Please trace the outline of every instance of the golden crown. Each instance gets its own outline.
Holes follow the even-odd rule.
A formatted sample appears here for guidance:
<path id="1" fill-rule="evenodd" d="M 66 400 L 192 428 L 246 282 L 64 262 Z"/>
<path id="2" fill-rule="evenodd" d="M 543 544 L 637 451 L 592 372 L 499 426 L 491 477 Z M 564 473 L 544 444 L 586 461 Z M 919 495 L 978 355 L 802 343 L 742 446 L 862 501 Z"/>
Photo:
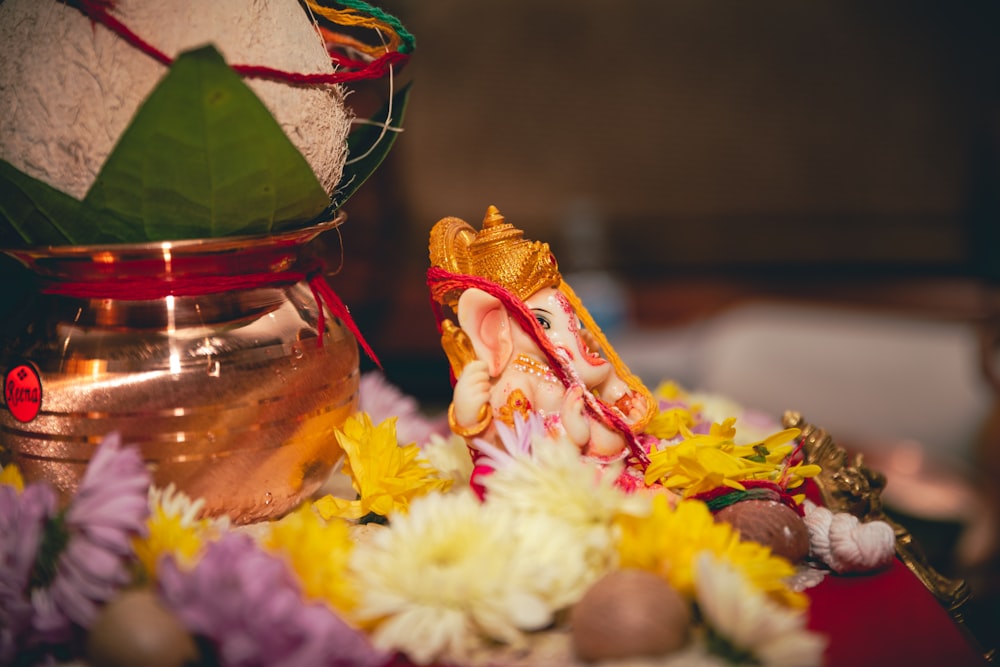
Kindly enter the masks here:
<path id="1" fill-rule="evenodd" d="M 523 231 L 506 222 L 496 206 L 488 206 L 480 232 L 459 218 L 449 217 L 439 220 L 431 230 L 429 248 L 431 265 L 455 273 L 482 277 L 501 285 L 522 300 L 546 286 L 558 287 L 562 280 L 556 260 L 547 243 L 523 239 Z M 446 295 L 444 301 L 453 301 L 458 295 Z"/>

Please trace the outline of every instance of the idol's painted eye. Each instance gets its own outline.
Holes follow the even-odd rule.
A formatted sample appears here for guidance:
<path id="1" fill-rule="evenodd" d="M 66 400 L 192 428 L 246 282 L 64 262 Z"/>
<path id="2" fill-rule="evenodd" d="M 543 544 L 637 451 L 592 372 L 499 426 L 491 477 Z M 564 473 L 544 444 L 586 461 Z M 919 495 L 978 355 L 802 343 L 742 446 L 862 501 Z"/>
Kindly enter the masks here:
<path id="1" fill-rule="evenodd" d="M 536 321 L 538 322 L 542 329 L 547 330 L 551 329 L 551 325 L 549 321 L 546 317 L 542 315 L 536 314 Z"/>

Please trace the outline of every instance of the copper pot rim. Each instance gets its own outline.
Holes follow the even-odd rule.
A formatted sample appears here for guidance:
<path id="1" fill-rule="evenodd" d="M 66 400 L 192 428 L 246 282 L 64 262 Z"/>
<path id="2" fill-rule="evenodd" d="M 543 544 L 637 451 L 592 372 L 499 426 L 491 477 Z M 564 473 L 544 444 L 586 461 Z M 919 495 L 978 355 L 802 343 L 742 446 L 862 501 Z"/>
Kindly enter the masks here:
<path id="1" fill-rule="evenodd" d="M 237 235 L 205 238 L 152 241 L 133 243 L 32 246 L 21 248 L 0 248 L 0 253 L 6 254 L 29 266 L 39 259 L 83 259 L 101 256 L 127 257 L 161 253 L 168 251 L 174 255 L 197 254 L 234 251 L 252 245 L 258 246 L 283 247 L 302 245 L 311 241 L 324 232 L 337 228 L 347 220 L 347 213 L 341 210 L 326 220 L 305 226 L 274 233 L 254 235 Z"/>

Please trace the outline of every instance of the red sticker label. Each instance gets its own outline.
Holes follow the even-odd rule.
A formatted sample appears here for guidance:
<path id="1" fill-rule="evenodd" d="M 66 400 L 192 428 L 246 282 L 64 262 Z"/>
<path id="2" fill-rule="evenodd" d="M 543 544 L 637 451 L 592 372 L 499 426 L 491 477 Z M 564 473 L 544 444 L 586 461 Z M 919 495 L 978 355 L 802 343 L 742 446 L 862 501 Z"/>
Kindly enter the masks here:
<path id="1" fill-rule="evenodd" d="M 7 406 L 14 418 L 21 422 L 30 422 L 38 415 L 41 406 L 42 394 L 41 380 L 37 370 L 30 364 L 20 364 L 10 369 L 4 379 L 4 395 Z"/>

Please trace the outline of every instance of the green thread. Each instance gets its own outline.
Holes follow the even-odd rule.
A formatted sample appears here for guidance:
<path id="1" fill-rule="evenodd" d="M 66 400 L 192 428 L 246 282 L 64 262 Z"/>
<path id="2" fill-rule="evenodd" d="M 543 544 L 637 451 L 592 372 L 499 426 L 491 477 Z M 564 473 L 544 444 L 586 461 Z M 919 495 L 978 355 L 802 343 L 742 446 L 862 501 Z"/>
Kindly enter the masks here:
<path id="1" fill-rule="evenodd" d="M 774 499 L 775 495 L 773 490 L 765 488 L 753 488 L 745 490 L 736 490 L 706 501 L 708 508 L 713 512 L 715 512 L 729 506 L 745 500 L 756 499 L 769 500 Z"/>
<path id="2" fill-rule="evenodd" d="M 361 0 L 339 0 L 339 4 L 352 9 L 358 10 L 365 13 L 390 25 L 396 32 L 402 41 L 402 43 L 398 49 L 399 53 L 406 54 L 411 53 L 415 47 L 415 38 L 402 24 L 397 18 L 381 9 L 373 6 Z"/>

